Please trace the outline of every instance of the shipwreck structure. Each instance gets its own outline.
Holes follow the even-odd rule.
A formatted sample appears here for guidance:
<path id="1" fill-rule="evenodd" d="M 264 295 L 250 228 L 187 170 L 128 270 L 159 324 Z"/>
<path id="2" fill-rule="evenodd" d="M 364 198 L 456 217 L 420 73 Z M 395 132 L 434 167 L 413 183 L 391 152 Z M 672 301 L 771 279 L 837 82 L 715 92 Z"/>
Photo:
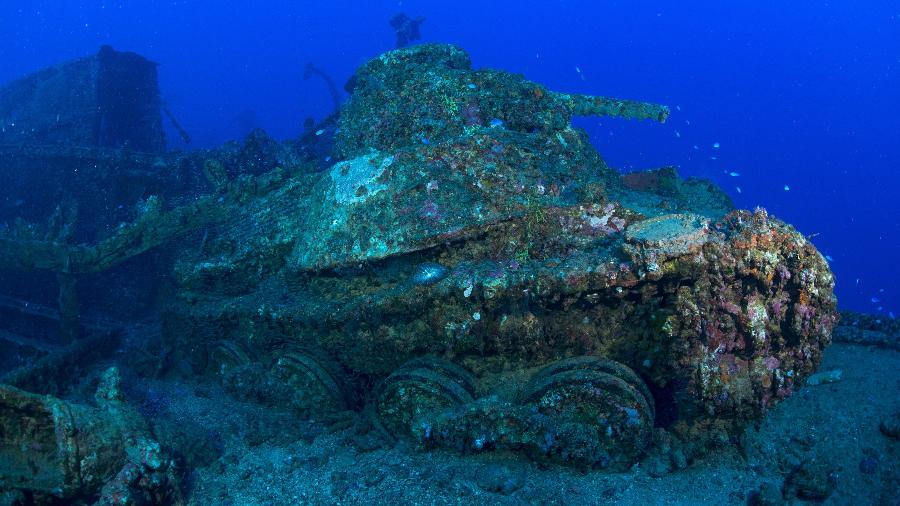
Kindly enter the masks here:
<path id="1" fill-rule="evenodd" d="M 0 145 L 38 144 L 104 148 L 119 148 L 126 147 L 143 152 L 162 152 L 166 146 L 160 111 L 160 99 L 156 64 L 134 53 L 117 51 L 104 45 L 97 54 L 48 68 L 15 81 L 0 88 Z"/>
<path id="2" fill-rule="evenodd" d="M 145 155 L 164 185 L 152 194 L 131 195 L 133 218 L 101 235 L 67 236 L 63 208 L 44 224 L 7 228 L 0 236 L 0 264 L 3 270 L 41 272 L 60 277 L 60 320 L 77 318 L 77 305 L 68 305 L 66 280 L 120 269 L 154 251 L 165 251 L 174 284 L 161 308 L 166 355 L 188 363 L 196 377 L 216 379 L 236 394 L 314 414 L 361 410 L 390 436 L 468 452 L 505 451 L 584 468 L 623 470 L 671 439 L 694 452 L 736 433 L 794 390 L 818 365 L 836 318 L 833 278 L 825 260 L 805 237 L 764 211 L 736 211 L 726 195 L 706 181 L 680 178 L 670 167 L 625 176 L 607 165 L 571 119 L 583 114 L 665 122 L 669 109 L 644 102 L 560 93 L 506 72 L 473 69 L 467 53 L 451 45 L 423 45 L 388 52 L 363 65 L 356 73 L 353 94 L 338 116 L 332 165 L 322 173 L 300 142 L 276 143 L 257 133 L 243 145 L 186 154 Z M 12 390 L 6 395 L 15 406 L 53 403 Z M 28 369 L 5 376 L 16 385 L 28 384 Z"/>

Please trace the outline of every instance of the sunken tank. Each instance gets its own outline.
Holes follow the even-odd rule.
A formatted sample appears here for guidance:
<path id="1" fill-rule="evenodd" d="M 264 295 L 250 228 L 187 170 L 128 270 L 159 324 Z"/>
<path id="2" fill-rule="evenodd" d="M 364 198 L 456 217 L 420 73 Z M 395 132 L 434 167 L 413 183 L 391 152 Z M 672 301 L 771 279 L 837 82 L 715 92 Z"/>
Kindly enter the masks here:
<path id="1" fill-rule="evenodd" d="M 606 165 L 582 131 L 570 125 L 574 115 L 601 115 L 665 121 L 669 109 L 651 104 L 554 92 L 511 73 L 472 69 L 467 53 L 450 45 L 425 45 L 385 53 L 357 70 L 353 95 L 341 112 L 332 168 L 317 176 L 296 176 L 248 196 L 227 223 L 207 229 L 199 248 L 184 247 L 176 268 L 178 288 L 166 312 L 165 335 L 198 373 L 216 375 L 235 393 L 317 414 L 350 409 L 367 411 L 390 435 L 417 439 L 422 445 L 472 451 L 504 450 L 572 465 L 617 470 L 633 464 L 664 436 L 697 448 L 729 437 L 785 397 L 817 367 L 836 318 L 833 278 L 823 257 L 803 235 L 762 211 L 736 211 L 727 197 L 707 181 L 679 179 L 672 168 L 624 175 Z"/>

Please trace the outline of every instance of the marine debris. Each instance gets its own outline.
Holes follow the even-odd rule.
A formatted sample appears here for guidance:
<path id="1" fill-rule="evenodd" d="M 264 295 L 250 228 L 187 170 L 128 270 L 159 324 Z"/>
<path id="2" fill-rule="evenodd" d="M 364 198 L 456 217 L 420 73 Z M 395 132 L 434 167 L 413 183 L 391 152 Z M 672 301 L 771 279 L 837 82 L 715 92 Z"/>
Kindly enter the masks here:
<path id="1" fill-rule="evenodd" d="M 840 320 L 834 331 L 834 341 L 876 346 L 900 351 L 900 323 L 894 318 L 848 311 L 841 311 Z"/>
<path id="2" fill-rule="evenodd" d="M 162 106 L 162 111 L 165 115 L 170 121 L 171 125 L 175 128 L 179 135 L 182 141 L 186 144 L 191 144 L 191 137 L 189 133 L 181 126 L 177 119 L 168 106 Z"/>
<path id="3" fill-rule="evenodd" d="M 131 504 L 183 504 L 180 491 L 180 479 L 174 462 L 151 436 L 149 429 L 143 419 L 123 402 L 118 371 L 114 368 L 105 372 L 97 391 L 97 407 L 71 403 L 54 397 L 31 394 L 9 386 L 0 385 L 0 475 L 3 479 L 3 487 L 27 489 L 33 503 L 48 504 L 54 501 L 72 501 L 81 497 L 99 496 L 98 505 Z"/>

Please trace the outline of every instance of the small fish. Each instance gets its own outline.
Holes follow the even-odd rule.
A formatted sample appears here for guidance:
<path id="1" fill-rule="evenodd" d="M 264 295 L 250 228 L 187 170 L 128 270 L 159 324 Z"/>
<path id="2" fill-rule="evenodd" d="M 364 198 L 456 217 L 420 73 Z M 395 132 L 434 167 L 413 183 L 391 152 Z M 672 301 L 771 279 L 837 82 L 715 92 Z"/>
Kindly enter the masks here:
<path id="1" fill-rule="evenodd" d="M 733 172 L 729 172 L 729 176 L 734 177 L 739 177 L 740 175 L 740 173 L 732 171 Z"/>
<path id="2" fill-rule="evenodd" d="M 575 69 L 575 70 L 579 75 L 580 77 L 584 82 L 585 78 L 580 68 L 581 67 L 576 66 Z"/>
<path id="3" fill-rule="evenodd" d="M 871 298 L 871 302 L 876 304 L 880 302 L 880 299 L 877 297 L 872 296 L 874 297 Z"/>
<path id="4" fill-rule="evenodd" d="M 888 313 L 888 315 L 891 319 L 895 319 L 895 315 L 892 311 Z"/>
<path id="5" fill-rule="evenodd" d="M 741 187 L 735 187 L 738 194 L 742 193 L 742 191 Z"/>
<path id="6" fill-rule="evenodd" d="M 718 149 L 720 146 L 721 145 L 717 142 L 715 142 L 712 147 L 715 149 Z"/>
<path id="7" fill-rule="evenodd" d="M 693 148 L 695 150 L 699 150 L 699 146 L 698 145 L 694 145 Z"/>
<path id="8" fill-rule="evenodd" d="M 324 129 L 320 129 L 315 132 L 316 137 L 317 136 L 321 136 L 325 131 Z"/>
<path id="9" fill-rule="evenodd" d="M 676 109 L 677 111 L 681 111 L 681 109 L 680 105 L 676 105 Z"/>
<path id="10" fill-rule="evenodd" d="M 680 131 L 679 133 L 676 129 L 675 133 L 676 137 L 680 138 L 681 136 Z"/>
<path id="11" fill-rule="evenodd" d="M 428 145 L 430 144 L 430 140 L 424 135 L 420 135 L 420 140 L 423 144 Z"/>
<path id="12" fill-rule="evenodd" d="M 790 191 L 790 189 L 789 185 L 784 185 L 784 191 Z"/>
<path id="13" fill-rule="evenodd" d="M 832 262 L 835 260 L 829 255 L 825 255 L 825 259 L 830 262 Z"/>
<path id="14" fill-rule="evenodd" d="M 474 83 L 470 83 L 466 86 L 470 89 L 474 89 L 473 90 L 477 88 L 477 87 Z"/>
<path id="15" fill-rule="evenodd" d="M 495 118 L 490 121 L 489 125 L 493 128 L 502 127 L 504 124 L 503 120 Z"/>
<path id="16" fill-rule="evenodd" d="M 417 285 L 430 285 L 438 282 L 443 279 L 448 275 L 449 271 L 444 265 L 431 262 L 425 262 L 417 267 L 412 276 L 413 283 Z"/>

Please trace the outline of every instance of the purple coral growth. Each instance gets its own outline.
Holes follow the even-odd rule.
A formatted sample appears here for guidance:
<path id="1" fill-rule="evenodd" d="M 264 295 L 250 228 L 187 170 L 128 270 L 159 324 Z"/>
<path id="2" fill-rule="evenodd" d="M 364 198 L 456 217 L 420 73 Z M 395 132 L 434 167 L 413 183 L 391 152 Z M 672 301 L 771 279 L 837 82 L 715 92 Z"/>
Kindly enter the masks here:
<path id="1" fill-rule="evenodd" d="M 423 204 L 419 210 L 418 215 L 423 218 L 436 219 L 440 217 L 440 213 L 438 205 L 434 201 L 428 200 Z"/>

